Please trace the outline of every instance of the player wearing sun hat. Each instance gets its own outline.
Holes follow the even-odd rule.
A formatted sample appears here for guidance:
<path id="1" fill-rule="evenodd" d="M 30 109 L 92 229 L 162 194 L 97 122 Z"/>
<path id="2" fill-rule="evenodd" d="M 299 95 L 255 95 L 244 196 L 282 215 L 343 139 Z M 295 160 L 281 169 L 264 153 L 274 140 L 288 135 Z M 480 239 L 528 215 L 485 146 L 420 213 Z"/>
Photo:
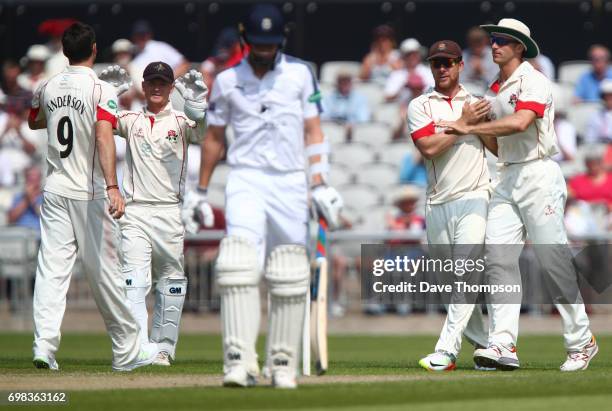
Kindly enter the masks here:
<path id="1" fill-rule="evenodd" d="M 458 135 L 474 134 L 487 138 L 496 138 L 498 145 L 499 183 L 495 186 L 489 206 L 486 233 L 487 281 L 499 284 L 520 283 L 518 256 L 528 234 L 544 275 L 561 289 L 563 296 L 572 295 L 571 303 L 555 303 L 563 321 L 565 347 L 568 353 L 566 361 L 561 367 L 562 372 L 586 369 L 599 349 L 589 327 L 589 321 L 578 289 L 570 253 L 567 249 L 567 238 L 564 222 L 564 209 L 567 196 L 566 184 L 559 166 L 551 157 L 558 152 L 554 127 L 554 107 L 551 82 L 524 59 L 536 57 L 539 53 L 538 44 L 532 39 L 530 29 L 519 20 L 505 18 L 496 25 L 480 26 L 490 34 L 494 61 L 500 68 L 499 76 L 491 85 L 486 95 L 493 103 L 492 121 L 473 125 L 467 123 L 465 116 L 456 121 L 438 123 Z M 500 301 L 491 296 L 492 300 L 489 309 L 491 320 L 488 348 L 476 351 L 474 357 L 476 364 L 508 370 L 517 369 L 519 365 L 516 349 L 521 301 Z"/>

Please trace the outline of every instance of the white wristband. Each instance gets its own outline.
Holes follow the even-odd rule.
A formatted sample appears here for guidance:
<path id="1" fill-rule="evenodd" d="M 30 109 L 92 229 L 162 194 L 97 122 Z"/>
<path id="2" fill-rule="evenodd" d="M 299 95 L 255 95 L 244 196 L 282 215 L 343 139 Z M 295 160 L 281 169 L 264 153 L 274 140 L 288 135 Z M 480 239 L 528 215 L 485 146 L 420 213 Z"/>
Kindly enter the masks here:
<path id="1" fill-rule="evenodd" d="M 325 142 L 308 145 L 305 149 L 306 156 L 309 157 L 320 155 L 328 154 L 330 151 L 329 143 L 327 141 L 323 141 Z"/>

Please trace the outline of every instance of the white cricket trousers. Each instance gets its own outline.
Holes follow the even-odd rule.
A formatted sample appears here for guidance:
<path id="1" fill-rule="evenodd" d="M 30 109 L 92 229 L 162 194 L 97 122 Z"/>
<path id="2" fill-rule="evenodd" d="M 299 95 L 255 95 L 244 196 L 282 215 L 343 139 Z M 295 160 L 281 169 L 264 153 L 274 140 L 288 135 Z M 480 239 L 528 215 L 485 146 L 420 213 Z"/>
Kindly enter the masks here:
<path id="1" fill-rule="evenodd" d="M 108 199 L 91 200 L 85 201 L 71 199 L 45 191 L 41 211 L 41 242 L 39 251 L 33 302 L 33 313 L 35 338 L 33 347 L 34 355 L 47 355 L 54 356 L 59 347 L 61 335 L 60 329 L 66 306 L 66 297 L 74 264 L 77 256 L 81 259 L 85 274 L 89 282 L 94 299 L 104 320 L 107 331 L 111 339 L 113 356 L 112 363 L 113 367 L 122 367 L 136 360 L 140 351 L 140 343 L 138 337 L 139 329 L 128 308 L 126 293 L 121 276 L 118 255 L 118 225 L 108 213 Z"/>
<path id="2" fill-rule="evenodd" d="M 426 228 L 428 243 L 432 245 L 478 245 L 484 243 L 489 199 L 489 191 L 478 191 L 467 193 L 459 199 L 440 204 L 426 204 Z M 435 348 L 436 351 L 442 350 L 457 356 L 460 352 L 463 334 L 472 344 L 487 347 L 488 331 L 485 326 L 481 309 L 473 304 L 460 304 L 452 303 L 447 305 L 447 315 L 438 341 Z M 450 251 L 452 247 L 448 247 L 446 251 Z M 435 246 L 430 249 L 435 250 Z"/>
<path id="3" fill-rule="evenodd" d="M 260 260 L 260 268 L 262 268 L 267 254 L 277 245 L 290 244 L 307 245 L 308 202 L 308 191 L 305 173 L 301 171 L 293 172 L 281 172 L 251 168 L 236 167 L 229 173 L 226 189 L 226 209 L 227 235 L 247 238 L 257 247 Z"/>
<path id="4" fill-rule="evenodd" d="M 545 253 L 550 251 L 550 245 L 567 245 L 567 238 L 564 222 L 564 209 L 567 196 L 566 184 L 560 168 L 557 163 L 550 159 L 543 159 L 529 162 L 502 166 L 499 172 L 499 182 L 495 187 L 489 207 L 486 235 L 487 278 L 490 283 L 513 284 L 520 284 L 520 274 L 518 256 L 527 236 L 534 246 L 534 250 L 542 265 L 551 257 Z M 567 351 L 576 351 L 588 344 L 592 336 L 584 304 L 555 304 L 562 318 L 564 342 Z M 517 344 L 521 304 L 503 303 L 490 304 L 490 328 L 489 343 Z M 519 245 L 519 247 L 499 247 L 504 244 Z M 571 265 L 571 259 L 564 264 Z M 512 258 L 508 258 L 508 253 L 512 253 Z"/>
<path id="5" fill-rule="evenodd" d="M 123 271 L 142 268 L 151 271 L 153 281 L 168 277 L 184 277 L 184 228 L 180 216 L 180 204 L 174 204 L 168 205 L 155 204 L 127 203 L 125 214 L 119 221 L 121 229 L 121 256 Z"/>

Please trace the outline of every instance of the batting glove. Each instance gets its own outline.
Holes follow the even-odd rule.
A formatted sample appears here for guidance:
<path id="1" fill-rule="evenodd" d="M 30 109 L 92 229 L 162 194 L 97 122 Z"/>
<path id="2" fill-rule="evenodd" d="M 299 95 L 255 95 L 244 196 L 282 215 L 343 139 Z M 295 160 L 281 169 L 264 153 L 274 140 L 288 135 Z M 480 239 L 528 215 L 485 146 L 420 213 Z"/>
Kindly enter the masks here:
<path id="1" fill-rule="evenodd" d="M 176 89 L 185 101 L 184 111 L 187 117 L 194 121 L 200 121 L 205 118 L 208 105 L 206 101 L 206 97 L 208 93 L 208 88 L 204 82 L 202 74 L 196 70 L 191 70 L 183 76 L 175 80 L 175 87 Z"/>
<path id="2" fill-rule="evenodd" d="M 198 188 L 198 189 L 187 193 L 184 198 L 181 213 L 181 218 L 185 227 L 186 232 L 191 233 L 196 233 L 199 229 L 201 223 L 204 227 L 211 228 L 214 224 L 214 214 L 212 208 L 207 200 L 206 190 Z"/>
<path id="3" fill-rule="evenodd" d="M 107 82 L 111 84 L 115 89 L 117 96 L 121 95 L 130 89 L 132 85 L 132 82 L 130 77 L 126 70 L 117 65 L 111 65 L 102 71 L 98 77 L 99 79 Z"/>
<path id="4" fill-rule="evenodd" d="M 311 193 L 312 199 L 316 213 L 324 218 L 327 222 L 331 231 L 340 227 L 340 212 L 343 206 L 343 200 L 337 190 L 332 187 L 324 185 L 318 185 L 313 188 Z"/>

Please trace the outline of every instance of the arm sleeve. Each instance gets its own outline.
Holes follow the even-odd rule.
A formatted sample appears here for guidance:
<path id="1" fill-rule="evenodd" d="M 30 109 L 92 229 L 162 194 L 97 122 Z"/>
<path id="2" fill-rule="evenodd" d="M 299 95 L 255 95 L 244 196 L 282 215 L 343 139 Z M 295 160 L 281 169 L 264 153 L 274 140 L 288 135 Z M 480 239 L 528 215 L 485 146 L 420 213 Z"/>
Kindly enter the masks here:
<path id="1" fill-rule="evenodd" d="M 122 137 L 127 139 L 128 137 L 129 123 L 128 125 L 129 120 L 129 116 L 126 111 L 121 111 L 117 113 L 117 117 L 115 131 L 115 135 Z"/>
<path id="2" fill-rule="evenodd" d="M 34 93 L 33 96 L 29 115 L 29 119 L 33 121 L 37 121 L 41 120 L 45 118 L 45 114 L 44 110 L 41 110 L 41 104 L 43 104 L 42 99 L 44 94 L 44 90 L 46 86 L 46 82 L 42 82 Z"/>
<path id="3" fill-rule="evenodd" d="M 224 94 L 219 78 L 217 76 L 213 84 L 209 102 L 208 113 L 207 111 L 208 124 L 215 126 L 227 126 L 230 119 L 230 108 L 228 100 Z"/>
<path id="4" fill-rule="evenodd" d="M 426 112 L 424 104 L 426 104 L 420 99 L 414 99 L 409 105 L 407 117 L 409 132 L 413 140 L 413 141 L 435 134 L 435 126 L 433 120 L 430 115 Z"/>
<path id="5" fill-rule="evenodd" d="M 107 121 L 112 124 L 113 128 L 117 128 L 117 120 L 118 98 L 113 87 L 109 84 L 105 82 L 100 82 L 100 99 L 96 108 L 96 121 Z"/>
<path id="6" fill-rule="evenodd" d="M 318 116 L 323 112 L 322 101 L 321 103 L 322 97 L 315 75 L 309 67 L 305 65 L 304 68 L 304 86 L 302 96 L 303 118 L 306 119 Z"/>
<path id="7" fill-rule="evenodd" d="M 538 118 L 542 118 L 547 105 L 552 98 L 551 88 L 548 81 L 541 76 L 530 75 L 524 77 L 515 107 L 515 112 L 522 110 L 530 110 L 534 112 Z"/>

